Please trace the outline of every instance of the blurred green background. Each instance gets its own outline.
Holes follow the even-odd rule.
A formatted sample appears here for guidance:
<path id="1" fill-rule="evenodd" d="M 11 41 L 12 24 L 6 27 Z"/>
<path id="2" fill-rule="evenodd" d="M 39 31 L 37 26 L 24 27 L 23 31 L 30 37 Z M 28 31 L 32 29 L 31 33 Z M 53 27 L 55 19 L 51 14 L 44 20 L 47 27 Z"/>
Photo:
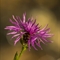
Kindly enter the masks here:
<path id="1" fill-rule="evenodd" d="M 9 21 L 10 17 L 12 20 L 12 15 L 19 16 L 22 18 L 22 15 L 25 11 L 27 15 L 27 19 L 30 17 L 32 17 L 37 20 L 37 24 L 38 22 L 41 26 L 42 24 L 42 29 L 46 24 L 50 24 L 47 26 L 51 28 L 51 33 L 55 34 L 54 35 L 50 40 L 53 40 L 53 43 L 50 44 L 50 43 L 46 45 L 41 44 L 41 45 L 43 48 L 43 50 L 39 50 L 41 49 L 37 47 L 38 49 L 38 51 L 35 51 L 32 47 L 31 51 L 28 51 L 28 50 L 24 52 L 22 56 L 21 55 L 21 60 L 60 60 L 60 0 L 1 0 L 0 5 L 1 5 L 0 14 L 1 12 L 0 17 L 0 23 L 1 21 L 0 25 L 1 29 L 0 30 L 0 39 L 1 37 L 0 42 L 0 60 L 13 60 L 14 55 L 16 51 L 20 52 L 21 50 L 21 44 L 19 43 L 15 46 L 13 45 L 13 41 L 15 40 L 10 40 L 10 37 L 12 36 L 6 36 L 6 33 L 9 32 L 3 29 L 8 25 L 12 25 L 11 24 Z"/>

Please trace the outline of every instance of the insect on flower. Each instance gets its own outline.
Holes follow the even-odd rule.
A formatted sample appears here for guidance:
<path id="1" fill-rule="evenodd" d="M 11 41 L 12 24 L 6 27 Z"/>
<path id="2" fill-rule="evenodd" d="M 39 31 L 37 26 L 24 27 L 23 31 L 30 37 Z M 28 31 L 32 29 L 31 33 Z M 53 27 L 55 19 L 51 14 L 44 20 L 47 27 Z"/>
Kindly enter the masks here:
<path id="1" fill-rule="evenodd" d="M 16 43 L 20 41 L 22 39 L 24 44 L 27 44 L 30 51 L 31 47 L 32 46 L 36 51 L 37 49 L 35 46 L 35 44 L 42 49 L 41 44 L 40 45 L 41 41 L 44 45 L 46 41 L 47 42 L 53 42 L 49 40 L 46 39 L 52 36 L 53 35 L 48 32 L 50 32 L 50 28 L 47 28 L 48 25 L 47 24 L 44 28 L 40 29 L 39 25 L 38 27 L 39 24 L 36 24 L 36 19 L 28 18 L 30 19 L 26 20 L 26 13 L 24 13 L 23 16 L 22 21 L 19 16 L 14 17 L 14 15 L 12 15 L 12 16 L 14 20 L 13 22 L 10 18 L 10 22 L 14 25 L 12 26 L 6 26 L 6 28 L 4 28 L 13 32 L 7 33 L 7 35 L 13 35 L 12 38 L 13 38 L 17 37 L 15 41 L 14 40 L 14 45 L 16 45 Z"/>

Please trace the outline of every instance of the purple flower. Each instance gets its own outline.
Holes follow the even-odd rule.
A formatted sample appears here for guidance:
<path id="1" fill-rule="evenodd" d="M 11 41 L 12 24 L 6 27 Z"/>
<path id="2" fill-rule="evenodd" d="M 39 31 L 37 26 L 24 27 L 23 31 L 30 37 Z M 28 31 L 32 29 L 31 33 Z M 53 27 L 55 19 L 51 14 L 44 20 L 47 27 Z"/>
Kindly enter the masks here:
<path id="1" fill-rule="evenodd" d="M 14 17 L 14 15 L 12 16 L 14 20 L 14 23 L 10 18 L 10 22 L 14 25 L 12 26 L 6 26 L 5 30 L 6 29 L 11 31 L 12 32 L 6 34 L 9 35 L 13 35 L 12 38 L 16 37 L 16 40 L 14 41 L 14 45 L 22 39 L 23 39 L 23 43 L 27 44 L 30 51 L 31 47 L 32 46 L 36 51 L 37 49 L 37 47 L 36 49 L 35 44 L 42 49 L 41 44 L 40 46 L 41 41 L 43 44 L 47 44 L 44 42 L 53 42 L 49 40 L 46 39 L 52 36 L 52 34 L 49 34 L 50 30 L 51 29 L 46 27 L 49 25 L 46 26 L 42 29 L 41 30 L 39 26 L 38 25 L 40 24 L 36 24 L 36 20 L 32 19 L 34 18 L 28 18 L 30 19 L 26 20 L 26 13 L 24 13 L 23 16 L 22 21 L 19 16 Z"/>

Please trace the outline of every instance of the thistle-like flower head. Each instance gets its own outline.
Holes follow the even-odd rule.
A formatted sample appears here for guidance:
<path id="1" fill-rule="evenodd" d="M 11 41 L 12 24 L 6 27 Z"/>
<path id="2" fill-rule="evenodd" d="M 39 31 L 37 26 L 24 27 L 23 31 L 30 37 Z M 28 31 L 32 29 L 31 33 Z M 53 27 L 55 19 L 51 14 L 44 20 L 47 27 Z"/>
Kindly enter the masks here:
<path id="1" fill-rule="evenodd" d="M 41 44 L 40 46 L 41 41 L 43 44 L 47 44 L 44 42 L 50 42 L 52 41 L 46 39 L 50 37 L 53 35 L 48 32 L 50 32 L 50 28 L 47 28 L 48 25 L 47 24 L 44 28 L 40 29 L 39 25 L 38 27 L 39 24 L 36 24 L 36 19 L 30 18 L 27 20 L 26 19 L 26 13 L 24 13 L 23 16 L 22 21 L 19 16 L 14 17 L 14 15 L 12 15 L 12 16 L 14 20 L 14 23 L 10 18 L 10 22 L 14 25 L 12 26 L 6 26 L 5 30 L 6 29 L 11 31 L 12 32 L 6 34 L 9 35 L 13 35 L 12 38 L 15 38 L 16 36 L 16 40 L 14 41 L 14 45 L 22 39 L 23 41 L 23 43 L 27 44 L 30 51 L 31 45 L 36 51 L 37 49 L 35 46 L 35 44 L 42 49 Z"/>

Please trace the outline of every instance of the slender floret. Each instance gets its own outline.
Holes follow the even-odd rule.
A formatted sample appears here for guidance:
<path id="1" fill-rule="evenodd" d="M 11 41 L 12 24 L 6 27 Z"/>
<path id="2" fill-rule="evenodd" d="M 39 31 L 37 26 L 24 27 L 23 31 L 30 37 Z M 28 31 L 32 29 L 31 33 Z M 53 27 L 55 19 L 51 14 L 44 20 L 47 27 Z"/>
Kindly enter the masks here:
<path id="1" fill-rule="evenodd" d="M 14 17 L 14 15 L 12 15 L 12 17 L 14 20 L 13 22 L 10 18 L 10 22 L 14 25 L 12 26 L 6 26 L 5 30 L 6 29 L 11 31 L 12 32 L 6 34 L 9 35 L 13 35 L 12 38 L 15 38 L 16 36 L 16 41 L 15 39 L 14 44 L 15 46 L 17 42 L 21 41 L 22 38 L 23 42 L 23 43 L 28 45 L 29 51 L 31 49 L 31 45 L 36 51 L 38 49 L 34 46 L 36 45 L 42 49 L 41 44 L 40 46 L 41 41 L 43 44 L 46 44 L 46 42 L 53 42 L 50 40 L 46 40 L 52 36 L 53 35 L 48 32 L 50 32 L 50 28 L 47 28 L 48 25 L 47 25 L 43 28 L 41 29 L 38 25 L 40 24 L 36 24 L 36 18 L 35 20 L 32 18 L 28 18 L 30 19 L 26 20 L 26 12 L 25 14 L 24 12 L 23 17 L 21 20 L 19 16 Z"/>

